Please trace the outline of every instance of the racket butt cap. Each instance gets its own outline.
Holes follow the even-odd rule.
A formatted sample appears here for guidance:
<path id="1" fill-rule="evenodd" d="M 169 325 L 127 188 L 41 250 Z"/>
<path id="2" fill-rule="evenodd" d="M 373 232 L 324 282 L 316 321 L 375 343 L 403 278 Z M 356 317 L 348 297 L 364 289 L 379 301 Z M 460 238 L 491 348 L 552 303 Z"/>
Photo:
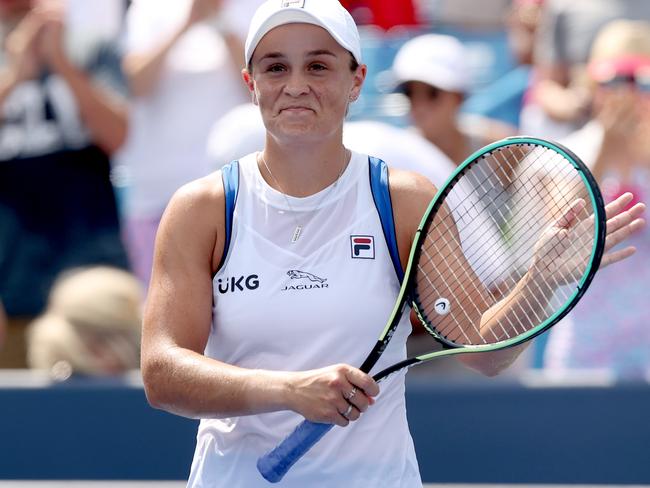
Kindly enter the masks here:
<path id="1" fill-rule="evenodd" d="M 280 481 L 284 476 L 287 470 L 283 470 L 283 472 L 278 472 L 275 465 L 276 463 L 274 459 L 272 462 L 270 456 L 263 456 L 258 459 L 257 464 L 257 468 L 260 473 L 265 479 L 271 483 L 276 483 Z"/>

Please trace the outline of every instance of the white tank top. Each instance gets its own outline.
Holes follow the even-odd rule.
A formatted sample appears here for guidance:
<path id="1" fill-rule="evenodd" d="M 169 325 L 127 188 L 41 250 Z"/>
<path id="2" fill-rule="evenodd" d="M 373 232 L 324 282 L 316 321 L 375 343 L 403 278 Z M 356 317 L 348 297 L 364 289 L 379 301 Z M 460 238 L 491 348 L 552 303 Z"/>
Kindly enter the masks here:
<path id="1" fill-rule="evenodd" d="M 218 360 L 245 368 L 292 371 L 307 370 L 342 363 L 359 366 L 374 345 L 393 308 L 400 286 L 371 191 L 368 157 L 354 152 L 350 163 L 337 183 L 312 196 L 304 198 L 287 197 L 270 187 L 261 176 L 253 153 L 239 161 L 239 188 L 233 215 L 231 239 L 223 265 L 213 279 L 213 323 L 205 354 Z M 297 462 L 277 487 L 422 487 L 419 471 L 406 418 L 404 391 L 404 372 L 393 375 L 383 382 L 376 403 L 357 421 L 344 428 L 334 427 L 307 455 Z M 201 421 L 188 487 L 270 487 L 256 469 L 256 460 L 289 434 L 304 419 L 295 412 L 282 411 L 266 414 Z M 373 372 L 406 358 L 406 340 L 411 330 L 407 313 Z M 304 226 L 298 242 L 290 242 L 297 221 Z"/>

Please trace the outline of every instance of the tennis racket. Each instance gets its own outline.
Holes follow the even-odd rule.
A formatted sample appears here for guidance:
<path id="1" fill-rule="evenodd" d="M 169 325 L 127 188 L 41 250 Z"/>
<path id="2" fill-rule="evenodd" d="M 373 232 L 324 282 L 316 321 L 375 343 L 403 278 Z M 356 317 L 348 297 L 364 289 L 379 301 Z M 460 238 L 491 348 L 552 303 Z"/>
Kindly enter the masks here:
<path id="1" fill-rule="evenodd" d="M 442 349 L 406 359 L 375 374 L 373 379 L 380 381 L 396 371 L 440 357 L 458 354 L 493 351 L 521 344 L 542 333 L 566 315 L 586 291 L 600 263 L 605 244 L 606 220 L 602 197 L 594 179 L 582 162 L 567 149 L 555 143 L 528 137 L 515 137 L 496 142 L 475 153 L 462 163 L 437 193 L 425 212 L 414 239 L 398 298 L 391 315 L 376 344 L 360 368 L 369 373 L 390 341 L 408 303 L 413 308 L 425 329 L 441 345 Z M 297 460 L 334 426 L 305 420 L 273 450 L 258 459 L 257 468 L 269 482 L 278 482 Z"/>

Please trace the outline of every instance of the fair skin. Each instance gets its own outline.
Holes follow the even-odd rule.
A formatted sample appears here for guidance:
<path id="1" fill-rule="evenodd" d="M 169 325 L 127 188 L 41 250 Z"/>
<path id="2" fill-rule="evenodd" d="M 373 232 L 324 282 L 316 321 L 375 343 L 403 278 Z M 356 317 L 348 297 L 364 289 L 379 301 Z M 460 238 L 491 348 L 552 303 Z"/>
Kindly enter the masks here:
<path id="1" fill-rule="evenodd" d="M 538 78 L 534 91 L 534 97 L 536 101 L 552 119 L 562 122 L 568 122 L 577 121 L 586 114 L 590 103 L 589 92 L 581 82 L 584 77 L 584 73 L 579 73 L 573 76 L 578 81 L 570 82 L 566 77 L 568 70 L 560 66 L 539 66 L 536 71 Z"/>
<path id="2" fill-rule="evenodd" d="M 543 8 L 541 4 L 512 2 L 506 19 L 506 23 L 509 45 L 518 63 L 525 65 L 532 65 L 535 43 L 536 34 Z"/>
<path id="3" fill-rule="evenodd" d="M 409 81 L 404 87 L 410 101 L 410 115 L 415 126 L 426 139 L 440 149 L 452 162 L 459 164 L 467 158 L 473 151 L 470 145 L 468 134 L 464 133 L 458 123 L 458 116 L 463 100 L 463 94 L 442 90 L 419 81 Z M 480 137 L 483 141 L 484 145 L 515 134 L 513 128 L 504 123 L 493 120 L 484 119 L 482 126 Z"/>
<path id="4" fill-rule="evenodd" d="M 6 39 L 5 46 L 9 63 L 0 74 L 0 105 L 4 102 L 13 89 L 24 81 L 36 78 L 42 70 L 46 69 L 60 76 L 65 81 L 75 97 L 82 120 L 91 133 L 95 143 L 109 154 L 114 152 L 125 142 L 127 130 L 127 112 L 126 105 L 98 86 L 71 62 L 64 49 L 65 27 L 63 23 L 63 8 L 58 2 L 45 1 L 37 3 L 35 7 L 26 11 L 18 21 L 15 17 L 2 19 L 6 22 L 19 22 Z"/>
<path id="5" fill-rule="evenodd" d="M 640 91 L 633 85 L 625 85 L 613 88 L 596 86 L 594 105 L 595 117 L 604 129 L 604 136 L 602 145 L 592 171 L 598 181 L 602 181 L 603 176 L 611 171 L 618 173 L 622 181 L 628 182 L 633 180 L 633 171 L 635 167 L 650 166 L 650 146 L 647 135 L 650 128 L 650 96 L 646 93 Z"/>
<path id="6" fill-rule="evenodd" d="M 345 425 L 355 420 L 373 404 L 379 388 L 369 375 L 350 365 L 339 364 L 315 370 L 294 372 L 244 369 L 202 355 L 210 333 L 212 316 L 212 280 L 224 251 L 225 204 L 221 175 L 216 173 L 185 186 L 174 196 L 163 217 L 157 238 L 152 279 L 144 317 L 142 344 L 142 371 L 147 397 L 152 405 L 187 417 L 206 418 L 228 417 L 291 409 L 312 421 Z M 276 179 L 285 192 L 298 197 L 316 193 L 331 184 L 340 172 L 344 150 L 342 143 L 343 120 L 348 104 L 358 96 L 365 77 L 365 65 L 350 71 L 350 55 L 322 28 L 306 24 L 288 24 L 274 29 L 262 38 L 253 56 L 251 72 L 244 70 L 243 77 L 261 111 L 268 132 L 263 156 L 277 179 L 270 178 L 259 158 L 258 167 L 269 185 L 277 187 Z M 421 216 L 436 191 L 427 179 L 412 173 L 390 170 L 390 187 L 401 261 L 406 264 L 409 250 Z M 510 349 L 496 353 L 472 355 L 462 361 L 486 374 L 494 374 L 511 362 L 520 351 Z M 354 387 L 360 391 L 351 400 L 353 408 L 347 418 L 342 415 L 348 408 L 346 397 Z"/>
<path id="7" fill-rule="evenodd" d="M 167 57 L 172 49 L 191 27 L 218 15 L 223 6 L 223 0 L 194 0 L 186 18 L 170 36 L 150 50 L 141 52 L 133 52 L 126 55 L 123 64 L 123 69 L 128 79 L 131 92 L 135 97 L 145 97 L 151 95 L 155 90 L 162 75 Z M 225 31 L 223 35 L 233 63 L 239 63 L 244 51 L 243 42 L 234 34 Z M 237 69 L 241 68 L 238 64 Z"/>
<path id="8" fill-rule="evenodd" d="M 533 90 L 535 100 L 550 118 L 562 122 L 579 122 L 586 115 L 591 102 L 589 90 L 585 84 L 586 76 L 585 66 L 582 64 L 571 66 L 567 61 L 547 62 L 531 59 L 534 65 L 536 82 Z M 534 28 L 544 27 L 540 17 Z M 540 12 L 544 9 L 542 5 Z"/>

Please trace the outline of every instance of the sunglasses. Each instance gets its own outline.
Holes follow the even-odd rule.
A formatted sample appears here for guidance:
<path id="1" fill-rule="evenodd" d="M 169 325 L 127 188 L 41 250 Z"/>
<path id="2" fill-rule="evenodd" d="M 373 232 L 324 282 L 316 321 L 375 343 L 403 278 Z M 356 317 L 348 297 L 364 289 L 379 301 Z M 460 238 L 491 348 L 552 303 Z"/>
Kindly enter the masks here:
<path id="1" fill-rule="evenodd" d="M 599 82 L 600 86 L 613 89 L 620 88 L 624 86 L 635 85 L 638 90 L 645 93 L 650 93 L 650 75 L 644 73 L 643 75 L 633 74 L 618 74 L 606 80 Z"/>

